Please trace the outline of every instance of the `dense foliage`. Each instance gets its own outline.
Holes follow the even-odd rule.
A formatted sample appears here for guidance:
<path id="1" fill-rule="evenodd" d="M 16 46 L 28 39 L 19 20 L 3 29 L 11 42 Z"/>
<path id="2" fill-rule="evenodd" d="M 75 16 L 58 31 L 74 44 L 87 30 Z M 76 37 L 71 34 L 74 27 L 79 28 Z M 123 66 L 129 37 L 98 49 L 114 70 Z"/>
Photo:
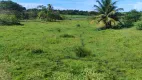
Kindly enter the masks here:
<path id="1" fill-rule="evenodd" d="M 131 11 L 126 13 L 125 16 L 125 18 L 124 19 L 130 22 L 138 22 L 136 21 L 140 20 L 141 14 L 139 11 L 135 10 L 131 10 Z"/>
<path id="2" fill-rule="evenodd" d="M 56 9 L 54 9 L 54 12 L 56 12 L 56 15 L 58 14 L 59 15 L 60 14 L 60 15 L 82 15 L 82 16 L 94 16 L 94 15 L 98 15 L 98 13 L 94 11 L 79 11 L 79 10 L 56 10 Z M 38 8 L 28 9 L 25 11 L 25 15 L 26 17 L 24 17 L 25 19 L 37 19 L 39 14 L 42 14 L 42 12 L 41 12 L 41 8 L 39 8 L 39 5 Z M 62 18 L 64 18 L 63 16 Z M 40 6 L 40 7 L 42 7 Z"/>
<path id="3" fill-rule="evenodd" d="M 9 11 L 9 12 L 14 14 L 14 16 L 15 14 L 17 18 L 21 18 L 22 16 L 21 15 L 24 10 L 26 10 L 26 8 L 20 5 L 19 4 L 12 1 L 7 0 L 9 1 L 0 1 L 0 11 L 1 9 L 0 14 L 7 14 L 3 12 L 5 11 Z"/>
<path id="4" fill-rule="evenodd" d="M 24 12 L 22 15 L 23 17 L 23 19 L 30 19 L 28 20 L 33 19 L 37 19 L 39 11 L 39 10 L 35 8 L 33 9 L 28 9 L 25 11 Z"/>
<path id="5" fill-rule="evenodd" d="M 25 8 L 18 4 L 12 1 L 8 1 L 10 0 L 6 1 L 0 1 L 0 24 L 3 25 L 8 25 L 19 24 L 19 21 L 22 17 L 23 12 L 25 9 Z"/>
<path id="6" fill-rule="evenodd" d="M 14 15 L 1 14 L 0 15 L 0 25 L 7 25 L 20 24 L 20 22 L 18 18 Z"/>
<path id="7" fill-rule="evenodd" d="M 134 25 L 134 23 L 141 19 L 141 12 L 140 12 L 136 10 L 131 10 L 131 11 L 124 13 L 123 18 L 123 22 L 125 27 L 130 27 Z"/>
<path id="8" fill-rule="evenodd" d="M 98 12 L 92 11 L 86 11 L 74 10 L 55 10 L 57 11 L 61 14 L 68 15 L 96 15 L 97 13 Z"/>
<path id="9" fill-rule="evenodd" d="M 51 4 L 48 4 L 48 7 L 44 6 L 38 6 L 41 8 L 39 13 L 38 14 L 39 19 L 47 21 L 51 21 L 62 20 L 62 18 L 58 12 L 54 11 L 54 10 Z"/>
<path id="10" fill-rule="evenodd" d="M 16 11 L 20 11 L 20 12 L 26 9 L 27 8 L 23 7 L 17 3 L 14 2 L 9 0 L 7 1 L 2 1 L 4 0 L 0 1 L 0 10 L 10 10 L 14 11 L 12 10 Z"/>
<path id="11" fill-rule="evenodd" d="M 142 21 L 139 21 L 135 23 L 136 29 L 138 30 L 142 30 Z"/>

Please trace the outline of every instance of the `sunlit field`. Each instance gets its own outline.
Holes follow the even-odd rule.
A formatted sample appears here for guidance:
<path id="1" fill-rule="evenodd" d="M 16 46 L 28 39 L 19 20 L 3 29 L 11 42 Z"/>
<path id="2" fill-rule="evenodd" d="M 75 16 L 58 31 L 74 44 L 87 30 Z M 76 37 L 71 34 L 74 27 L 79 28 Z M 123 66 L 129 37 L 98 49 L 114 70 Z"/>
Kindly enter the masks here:
<path id="1" fill-rule="evenodd" d="M 130 0 L 92 0 L 54 0 L 1 0 L 0 3 L 0 80 L 142 80 L 142 16 L 142 10 L 139 6 L 141 5 L 142 1 L 134 0 L 130 1 Z"/>
<path id="2" fill-rule="evenodd" d="M 14 26 L 0 26 L 0 79 L 3 80 L 61 80 L 141 80 L 142 70 L 142 53 L 141 55 L 142 49 L 141 50 L 142 45 L 141 43 L 142 41 L 142 32 L 135 29 L 135 27 L 131 28 L 121 29 L 114 30 L 116 29 L 99 30 L 97 29 L 98 25 L 97 26 L 95 22 L 91 24 L 89 20 L 64 20 L 66 21 L 54 22 L 34 22 L 30 21 L 24 22 L 20 22 L 24 25 Z M 76 47 L 82 46 L 82 42 L 84 45 L 91 54 L 83 57 L 76 54 Z"/>

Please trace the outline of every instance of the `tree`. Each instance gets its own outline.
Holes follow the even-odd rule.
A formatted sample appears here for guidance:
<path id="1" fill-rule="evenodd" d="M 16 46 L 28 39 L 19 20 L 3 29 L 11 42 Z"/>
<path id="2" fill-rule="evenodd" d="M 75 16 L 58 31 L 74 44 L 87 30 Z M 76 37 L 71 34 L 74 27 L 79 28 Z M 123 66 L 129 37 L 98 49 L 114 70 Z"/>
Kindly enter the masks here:
<path id="1" fill-rule="evenodd" d="M 47 10 L 49 11 L 53 11 L 54 10 L 51 4 L 48 4 Z"/>
<path id="2" fill-rule="evenodd" d="M 62 19 L 60 15 L 56 10 L 55 12 L 51 4 L 48 4 L 46 8 L 46 6 L 40 6 L 38 7 L 42 10 L 38 13 L 38 17 L 42 20 L 48 21 L 52 21 L 61 20 Z"/>
<path id="3" fill-rule="evenodd" d="M 17 11 L 22 12 L 20 11 L 26 10 L 26 8 L 12 1 L 8 1 L 10 0 L 6 1 L 0 1 L 0 10 L 4 10 Z"/>
<path id="4" fill-rule="evenodd" d="M 2 1 L 4 0 L 0 1 L 0 24 L 5 25 L 11 25 L 16 24 L 20 24 L 19 21 L 19 19 L 21 19 L 23 11 L 26 10 L 25 7 L 23 7 L 20 5 L 12 1 L 8 0 L 9 1 Z"/>
<path id="5" fill-rule="evenodd" d="M 103 22 L 105 24 L 105 28 L 112 28 L 112 23 L 114 23 L 114 24 L 118 21 L 119 21 L 118 15 L 118 11 L 123 10 L 122 8 L 117 8 L 116 4 L 117 2 L 118 1 L 112 2 L 112 0 L 100 0 L 102 1 L 97 0 L 96 2 L 100 5 L 94 5 L 95 8 L 98 13 L 100 14 L 98 18 L 99 18 L 98 22 Z"/>
<path id="6" fill-rule="evenodd" d="M 0 6 L 1 14 L 14 14 L 17 18 L 21 18 L 22 17 L 21 14 L 22 14 L 25 9 L 26 11 L 26 8 L 12 1 L 8 0 L 9 1 L 0 1 Z"/>
<path id="7" fill-rule="evenodd" d="M 38 16 L 41 20 L 45 20 L 47 17 L 47 15 L 44 11 L 40 11 L 38 14 Z"/>
<path id="8" fill-rule="evenodd" d="M 28 19 L 35 19 L 39 16 L 38 15 L 39 10 L 35 8 L 31 9 L 29 9 L 24 12 L 25 14 L 25 19 L 27 15 Z"/>

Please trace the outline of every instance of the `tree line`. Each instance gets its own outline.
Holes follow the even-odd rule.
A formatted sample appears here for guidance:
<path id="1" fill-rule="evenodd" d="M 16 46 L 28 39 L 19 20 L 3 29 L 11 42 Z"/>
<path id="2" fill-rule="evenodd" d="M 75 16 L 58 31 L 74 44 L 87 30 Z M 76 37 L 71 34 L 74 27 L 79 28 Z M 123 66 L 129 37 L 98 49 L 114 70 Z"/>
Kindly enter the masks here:
<path id="1" fill-rule="evenodd" d="M 7 1 L 0 1 L 0 24 L 19 24 L 20 20 L 24 20 L 27 19 L 25 20 L 32 19 L 38 19 L 44 21 L 53 21 L 66 19 L 65 18 L 64 14 L 65 15 L 92 15 L 97 14 L 97 13 L 93 11 L 89 12 L 88 11 L 72 10 L 58 10 L 54 9 L 54 7 L 50 4 L 46 5 L 48 6 L 40 5 L 36 7 L 38 8 L 28 9 L 27 9 L 21 5 L 15 2 L 9 0 Z"/>
<path id="2" fill-rule="evenodd" d="M 124 9 L 120 8 L 116 8 L 118 7 L 116 5 L 117 1 L 113 2 L 110 0 L 97 0 L 98 5 L 94 5 L 95 10 L 93 11 L 89 11 L 71 10 L 58 10 L 54 9 L 54 7 L 50 4 L 46 5 L 48 6 L 40 5 L 36 7 L 38 8 L 28 9 L 27 9 L 21 5 L 15 2 L 9 0 L 7 1 L 0 1 L 0 24 L 9 24 L 7 25 L 16 24 L 20 24 L 20 20 L 39 19 L 37 20 L 46 21 L 52 21 L 63 20 L 65 19 L 64 15 L 80 15 L 95 16 L 95 17 L 91 19 L 95 19 L 94 18 L 99 22 L 103 22 L 106 29 L 107 28 L 116 28 L 116 26 L 120 28 L 123 27 L 129 27 L 133 25 L 133 23 L 138 21 L 142 18 L 141 17 L 142 12 L 140 12 L 136 10 L 132 10 L 128 12 L 119 12 L 119 11 Z"/>
<path id="3" fill-rule="evenodd" d="M 87 11 L 73 10 L 58 10 L 54 9 L 55 12 L 61 15 L 81 15 L 88 16 L 97 15 L 98 13 L 94 11 Z M 37 8 L 29 9 L 28 8 L 25 12 L 25 17 L 26 15 L 25 19 L 34 19 L 38 17 L 38 13 L 42 10 L 38 8 L 40 7 Z"/>

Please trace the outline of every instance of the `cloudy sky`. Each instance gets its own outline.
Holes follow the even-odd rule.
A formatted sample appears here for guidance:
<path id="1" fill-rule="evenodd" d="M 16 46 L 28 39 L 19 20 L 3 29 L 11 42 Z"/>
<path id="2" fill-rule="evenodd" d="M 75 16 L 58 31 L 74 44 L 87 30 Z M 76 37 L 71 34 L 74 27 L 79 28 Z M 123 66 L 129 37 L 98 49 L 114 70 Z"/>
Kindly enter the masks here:
<path id="1" fill-rule="evenodd" d="M 39 5 L 44 5 L 51 4 L 53 5 L 55 9 L 74 9 L 83 10 L 87 10 L 89 11 L 94 10 L 93 5 L 97 3 L 96 2 L 95 0 L 13 0 L 13 1 L 18 3 L 22 5 L 27 8 L 34 8 L 38 6 Z M 134 9 L 141 10 L 142 12 L 142 0 L 116 0 L 118 1 L 117 6 L 121 8 L 124 8 L 125 11 L 130 11 L 128 10 Z"/>

